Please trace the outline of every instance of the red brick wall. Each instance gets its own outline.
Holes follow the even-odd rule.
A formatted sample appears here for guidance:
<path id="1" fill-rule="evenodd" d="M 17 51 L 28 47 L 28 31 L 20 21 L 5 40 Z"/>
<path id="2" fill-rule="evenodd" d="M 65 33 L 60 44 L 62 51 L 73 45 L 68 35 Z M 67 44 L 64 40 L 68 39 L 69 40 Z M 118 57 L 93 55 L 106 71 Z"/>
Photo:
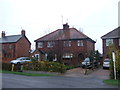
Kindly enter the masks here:
<path id="1" fill-rule="evenodd" d="M 77 46 L 78 44 L 77 45 L 77 40 L 71 40 L 71 47 L 64 47 L 63 45 L 63 41 L 55 41 L 55 47 L 51 48 L 47 48 L 47 41 L 45 42 L 44 40 L 43 48 L 39 48 L 39 49 L 44 51 L 47 52 L 52 51 L 59 54 L 63 55 L 65 53 L 70 52 L 68 53 L 73 53 L 73 58 L 69 60 L 65 59 L 60 61 L 62 61 L 67 63 L 68 62 L 75 65 L 78 64 L 79 60 L 78 62 L 79 58 L 78 55 L 82 53 L 85 57 L 86 55 L 88 52 L 88 51 L 93 50 L 94 50 L 94 43 L 90 42 L 91 41 L 83 40 L 83 42 L 84 46 Z M 38 46 L 37 45 L 37 41 L 36 44 L 36 49 Z"/>
<path id="2" fill-rule="evenodd" d="M 29 52 L 30 48 L 30 44 L 24 36 L 16 43 L 15 51 L 16 53 L 16 57 L 25 57 L 23 56 L 28 57 L 29 57 L 30 53 Z"/>
<path id="3" fill-rule="evenodd" d="M 106 46 L 106 39 L 104 39 L 102 40 L 103 44 L 103 52 L 104 58 L 106 58 L 110 51 L 109 48 L 109 46 Z M 113 39 L 113 43 L 114 43 L 116 49 L 119 50 L 120 50 L 119 41 L 119 39 L 117 38 L 115 39 Z"/>
<path id="4" fill-rule="evenodd" d="M 3 42 L 1 51 L 2 53 L 2 60 L 5 62 L 9 61 L 15 58 L 15 43 L 4 43 Z"/>
<path id="5" fill-rule="evenodd" d="M 94 44 L 89 41 L 87 41 L 87 50 L 88 54 L 92 49 L 94 52 L 95 48 Z"/>
<path id="6" fill-rule="evenodd" d="M 29 57 L 30 53 L 29 52 L 30 48 L 30 44 L 25 37 L 23 37 L 16 43 L 5 43 L 1 45 L 4 46 L 3 50 L 2 55 L 2 60 L 0 60 L 0 61 L 7 62 L 8 62 L 19 57 L 20 57 L 24 56 Z M 4 55 L 3 55 L 4 51 L 7 55 L 8 56 Z M 11 45 L 11 48 L 9 48 L 9 45 Z"/>

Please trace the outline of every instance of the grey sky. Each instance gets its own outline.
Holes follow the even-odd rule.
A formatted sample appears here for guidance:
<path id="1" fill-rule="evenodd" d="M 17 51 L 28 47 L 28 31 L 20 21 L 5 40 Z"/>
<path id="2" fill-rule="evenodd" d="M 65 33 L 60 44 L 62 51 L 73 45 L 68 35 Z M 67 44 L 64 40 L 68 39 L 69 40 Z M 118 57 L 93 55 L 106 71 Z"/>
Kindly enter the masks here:
<path id="1" fill-rule="evenodd" d="M 69 27 L 74 27 L 78 29 L 82 28 L 83 33 L 90 37 L 94 40 L 97 40 L 96 47 L 101 53 L 102 51 L 102 40 L 99 38 L 103 35 L 118 27 L 118 1 L 120 0 L 0 0 L 0 31 L 6 31 L 6 34 L 9 35 L 20 34 L 21 30 L 21 27 L 26 30 L 26 34 L 28 38 L 31 42 L 32 43 L 32 47 L 33 49 L 35 45 L 34 40 L 35 40 L 48 33 L 60 28 L 62 28 L 62 15 L 63 17 L 63 23 L 69 22 L 67 23 L 71 26 Z"/>

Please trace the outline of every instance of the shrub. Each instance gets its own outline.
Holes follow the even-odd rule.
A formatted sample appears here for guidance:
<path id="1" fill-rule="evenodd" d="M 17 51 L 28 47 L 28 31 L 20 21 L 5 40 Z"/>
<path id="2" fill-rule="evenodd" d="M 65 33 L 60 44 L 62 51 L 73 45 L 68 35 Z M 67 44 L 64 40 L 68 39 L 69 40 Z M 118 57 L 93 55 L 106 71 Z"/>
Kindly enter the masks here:
<path id="1" fill-rule="evenodd" d="M 41 61 L 34 61 L 30 62 L 25 62 L 27 63 L 23 64 L 24 70 L 28 70 L 39 71 L 43 71 L 54 72 L 58 72 L 63 73 L 67 70 L 66 69 L 64 65 L 57 62 Z"/>
<path id="2" fill-rule="evenodd" d="M 6 63 L 2 62 L 2 70 L 7 70 L 7 71 L 11 70 L 11 64 L 10 63 Z"/>
<path id="3" fill-rule="evenodd" d="M 120 51 L 115 51 L 116 57 L 116 76 L 119 81 L 120 79 Z M 111 65 L 110 70 L 110 78 L 113 79 L 114 79 L 114 68 L 113 61 L 112 57 L 110 58 L 112 59 L 110 65 Z M 112 55 L 111 54 L 111 56 L 112 56 Z"/>
<path id="4" fill-rule="evenodd" d="M 73 69 L 79 67 L 78 65 L 73 65 L 69 66 L 67 65 L 65 66 L 66 70 Z"/>
<path id="5" fill-rule="evenodd" d="M 116 69 L 117 75 L 117 79 L 120 80 L 120 51 L 116 51 Z"/>

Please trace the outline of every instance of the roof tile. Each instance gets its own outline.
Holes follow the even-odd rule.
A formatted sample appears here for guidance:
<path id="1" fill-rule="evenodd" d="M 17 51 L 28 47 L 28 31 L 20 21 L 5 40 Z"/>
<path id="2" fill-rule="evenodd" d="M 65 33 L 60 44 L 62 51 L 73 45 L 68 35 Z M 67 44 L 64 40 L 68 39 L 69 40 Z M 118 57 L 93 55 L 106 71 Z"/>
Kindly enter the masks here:
<path id="1" fill-rule="evenodd" d="M 23 35 L 12 35 L 10 36 L 5 36 L 4 38 L 0 38 L 0 43 L 13 43 L 18 41 L 22 36 Z"/>

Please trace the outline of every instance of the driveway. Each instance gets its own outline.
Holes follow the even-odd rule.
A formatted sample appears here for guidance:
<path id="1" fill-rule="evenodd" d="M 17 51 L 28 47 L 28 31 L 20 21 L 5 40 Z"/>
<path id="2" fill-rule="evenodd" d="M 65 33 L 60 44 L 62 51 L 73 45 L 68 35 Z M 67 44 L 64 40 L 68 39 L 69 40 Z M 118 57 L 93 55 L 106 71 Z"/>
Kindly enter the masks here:
<path id="1" fill-rule="evenodd" d="M 61 75 L 61 76 L 72 77 L 79 77 L 92 78 L 101 79 L 106 80 L 104 79 L 109 79 L 109 77 L 110 71 L 106 69 L 102 69 L 102 68 L 91 70 L 87 70 L 87 75 L 85 75 L 85 69 L 80 68 L 76 68 L 74 69 L 68 70 L 66 73 Z"/>
<path id="2" fill-rule="evenodd" d="M 5 88 L 119 88 L 116 86 L 108 85 L 104 83 L 103 84 L 103 79 L 107 79 L 108 77 L 108 72 L 107 70 L 103 70 L 101 69 L 92 73 L 88 75 L 84 75 L 80 74 L 82 72 L 78 71 L 81 69 L 79 68 L 72 70 L 67 72 L 67 73 L 63 75 L 53 76 L 45 77 L 47 76 L 40 77 L 26 76 L 10 74 L 3 74 L 2 81 L 2 87 Z M 105 73 L 104 74 L 102 73 L 101 72 L 101 71 Z M 73 71 L 75 72 L 73 75 Z M 70 73 L 69 75 L 67 74 Z"/>

